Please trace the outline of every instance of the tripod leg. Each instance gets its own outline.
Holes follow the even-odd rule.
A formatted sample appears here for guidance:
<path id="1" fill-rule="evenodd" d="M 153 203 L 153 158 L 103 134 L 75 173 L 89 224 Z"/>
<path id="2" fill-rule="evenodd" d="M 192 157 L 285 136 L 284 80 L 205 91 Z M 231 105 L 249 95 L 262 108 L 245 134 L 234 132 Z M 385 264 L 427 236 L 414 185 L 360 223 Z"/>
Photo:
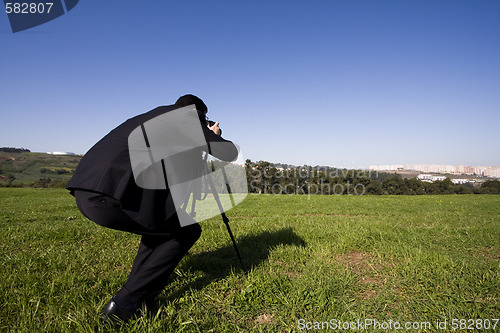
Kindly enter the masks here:
<path id="1" fill-rule="evenodd" d="M 232 206 L 234 207 L 236 206 L 234 200 L 232 193 L 232 191 L 229 185 L 229 182 L 225 171 L 224 168 L 221 168 L 221 169 L 227 189 L 228 189 L 228 193 L 231 201 Z"/>
<path id="2" fill-rule="evenodd" d="M 237 244 L 234 237 L 229 225 L 229 220 L 225 214 L 226 213 L 221 213 L 224 223 L 225 224 L 231 239 L 236 253 L 243 271 L 246 272 L 245 269 L 241 256 L 238 249 Z"/>
<path id="3" fill-rule="evenodd" d="M 210 174 L 207 169 L 206 171 L 207 171 L 206 177 L 212 191 L 214 198 L 216 201 L 220 211 L 224 224 L 225 224 L 233 244 L 234 248 L 243 270 L 245 273 L 245 268 L 234 237 L 232 232 L 229 226 L 229 220 L 225 214 L 224 210 L 220 201 L 220 199 Z"/>

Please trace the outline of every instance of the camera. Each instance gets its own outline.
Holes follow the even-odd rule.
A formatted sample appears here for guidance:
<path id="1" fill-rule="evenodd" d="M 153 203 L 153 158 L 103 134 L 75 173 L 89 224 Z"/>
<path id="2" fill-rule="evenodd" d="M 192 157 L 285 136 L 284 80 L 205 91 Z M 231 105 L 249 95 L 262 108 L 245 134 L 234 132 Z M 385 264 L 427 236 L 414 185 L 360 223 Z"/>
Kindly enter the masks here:
<path id="1" fill-rule="evenodd" d="M 212 126 L 215 124 L 215 121 L 210 120 L 206 120 L 208 125 L 211 127 Z M 221 136 L 222 134 L 222 130 L 219 126 L 219 131 L 218 135 Z"/>

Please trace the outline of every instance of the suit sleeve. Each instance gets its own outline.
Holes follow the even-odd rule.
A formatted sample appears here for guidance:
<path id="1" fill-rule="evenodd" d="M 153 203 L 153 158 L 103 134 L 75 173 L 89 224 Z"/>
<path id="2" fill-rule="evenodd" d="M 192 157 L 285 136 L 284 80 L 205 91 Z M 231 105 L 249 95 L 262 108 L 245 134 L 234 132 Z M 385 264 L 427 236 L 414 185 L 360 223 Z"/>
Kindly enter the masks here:
<path id="1" fill-rule="evenodd" d="M 231 141 L 223 139 L 222 137 L 217 135 L 212 131 L 206 127 L 202 126 L 204 135 L 208 145 L 209 154 L 219 159 L 227 162 L 231 162 L 236 160 L 239 152 L 237 148 Z"/>

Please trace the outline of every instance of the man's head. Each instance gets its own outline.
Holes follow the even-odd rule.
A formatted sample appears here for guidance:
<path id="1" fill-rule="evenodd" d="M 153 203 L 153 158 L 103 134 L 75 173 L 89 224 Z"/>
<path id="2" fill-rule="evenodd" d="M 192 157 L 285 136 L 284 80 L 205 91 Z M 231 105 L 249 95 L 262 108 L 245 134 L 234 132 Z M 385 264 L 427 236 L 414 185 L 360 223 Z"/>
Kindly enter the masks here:
<path id="1" fill-rule="evenodd" d="M 187 94 L 187 95 L 182 96 L 176 101 L 175 105 L 181 107 L 182 107 L 194 104 L 195 105 L 197 110 L 205 115 L 208 111 L 208 109 L 204 102 L 198 97 L 191 94 Z"/>
<path id="2" fill-rule="evenodd" d="M 217 122 L 209 121 L 207 115 L 208 109 L 204 102 L 198 97 L 191 94 L 189 94 L 180 97 L 176 102 L 175 105 L 179 107 L 183 107 L 191 105 L 195 105 L 198 112 L 198 116 L 200 121 L 202 125 L 205 125 L 217 135 L 222 135 L 222 131 L 219 127 L 219 123 Z"/>

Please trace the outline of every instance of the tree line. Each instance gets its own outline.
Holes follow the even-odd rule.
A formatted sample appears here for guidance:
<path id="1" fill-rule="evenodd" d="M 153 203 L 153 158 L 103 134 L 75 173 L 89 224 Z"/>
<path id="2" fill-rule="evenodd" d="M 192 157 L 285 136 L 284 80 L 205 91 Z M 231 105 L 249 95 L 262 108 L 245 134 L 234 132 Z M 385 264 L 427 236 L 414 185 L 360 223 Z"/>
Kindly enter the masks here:
<path id="1" fill-rule="evenodd" d="M 248 193 L 287 194 L 296 194 L 313 195 L 317 194 L 330 195 L 399 195 L 452 194 L 500 194 L 500 180 L 487 180 L 479 186 L 475 186 L 471 183 L 461 184 L 454 184 L 449 178 L 431 183 L 421 181 L 415 178 L 403 178 L 398 174 L 367 170 L 344 169 L 321 166 L 295 166 L 264 161 L 253 162 L 248 159 L 245 163 L 245 170 L 247 178 Z M 27 187 L 65 187 L 67 181 L 52 179 L 48 177 L 42 177 L 38 180 L 28 184 L 16 185 Z M 40 173 L 45 174 L 61 174 L 72 173 L 74 170 L 41 168 Z M 10 187 L 15 179 L 12 175 L 4 178 L 0 185 Z"/>
<path id="2" fill-rule="evenodd" d="M 0 147 L 0 151 L 3 152 L 11 153 L 15 153 L 30 152 L 30 150 L 28 149 L 23 148 L 5 147 Z"/>
<path id="3" fill-rule="evenodd" d="M 282 194 L 302 194 L 313 195 L 317 194 L 336 195 L 405 195 L 446 194 L 500 194 L 500 180 L 487 180 L 477 187 L 471 183 L 461 184 L 455 184 L 448 178 L 430 183 L 421 181 L 416 178 L 404 178 L 397 174 L 387 173 L 370 170 L 341 169 L 322 166 L 293 166 L 281 164 L 274 164 L 264 161 L 253 162 L 250 160 L 246 160 L 245 166 L 248 183 L 248 193 Z"/>

